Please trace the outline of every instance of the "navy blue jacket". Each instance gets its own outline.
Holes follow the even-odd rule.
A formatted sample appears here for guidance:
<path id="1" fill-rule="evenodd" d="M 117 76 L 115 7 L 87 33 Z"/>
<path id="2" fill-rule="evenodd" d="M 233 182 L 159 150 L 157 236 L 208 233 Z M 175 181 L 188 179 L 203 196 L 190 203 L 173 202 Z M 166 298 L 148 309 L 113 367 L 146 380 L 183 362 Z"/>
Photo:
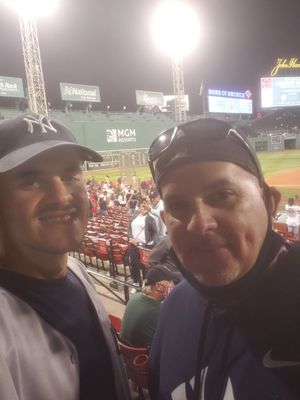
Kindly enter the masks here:
<path id="1" fill-rule="evenodd" d="M 150 356 L 150 391 L 152 400 L 224 400 L 289 400 L 300 399 L 300 247 L 294 247 L 282 253 L 277 263 L 266 269 L 251 287 L 251 291 L 237 302 L 228 302 L 221 306 L 204 296 L 202 290 L 185 280 L 175 288 L 165 302 L 161 311 L 158 329 L 152 344 Z"/>

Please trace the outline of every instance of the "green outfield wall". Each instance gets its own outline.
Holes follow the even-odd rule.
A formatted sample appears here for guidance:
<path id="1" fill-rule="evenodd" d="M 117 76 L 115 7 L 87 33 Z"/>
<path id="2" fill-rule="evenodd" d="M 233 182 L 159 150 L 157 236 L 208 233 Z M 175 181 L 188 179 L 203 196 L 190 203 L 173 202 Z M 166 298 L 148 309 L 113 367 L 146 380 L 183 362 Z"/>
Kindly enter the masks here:
<path id="1" fill-rule="evenodd" d="M 117 162 L 115 158 L 117 153 L 121 160 L 125 154 L 129 154 L 126 160 L 120 162 L 125 165 L 135 163 L 140 166 L 144 164 L 146 152 L 154 138 L 162 131 L 175 125 L 174 119 L 172 113 L 159 113 L 155 114 L 145 113 L 135 113 L 125 112 L 121 113 L 92 111 L 94 112 L 73 111 L 67 112 L 57 111 L 49 111 L 50 116 L 60 121 L 69 128 L 73 132 L 79 143 L 85 145 L 105 154 L 116 164 Z M 288 149 L 300 149 L 300 136 L 293 133 L 272 132 L 253 138 L 249 138 L 250 143 L 257 152 L 264 151 L 280 151 Z M 2 118 L 9 118 L 21 113 L 14 109 L 8 109 L 0 108 L 0 114 Z M 188 115 L 187 120 L 199 118 L 197 115 L 192 116 Z"/>
<path id="2" fill-rule="evenodd" d="M 270 152 L 287 150 L 298 149 L 300 148 L 300 135 L 291 133 L 273 133 L 275 134 L 262 135 L 259 137 L 253 138 L 249 138 L 248 140 L 256 152 L 266 151 Z"/>
<path id="3" fill-rule="evenodd" d="M 122 151 L 148 148 L 155 137 L 162 131 L 175 125 L 172 114 L 160 113 L 154 115 L 145 113 L 144 114 L 132 113 L 114 113 L 96 112 L 86 113 L 78 111 L 65 112 L 59 111 L 50 111 L 49 115 L 58 120 L 68 127 L 73 132 L 79 143 L 95 149 L 97 151 Z M 0 113 L 3 118 L 9 118 L 20 113 L 15 110 L 7 109 L 0 109 Z"/>
<path id="4" fill-rule="evenodd" d="M 122 121 L 110 120 L 112 121 L 86 122 L 82 123 L 78 122 L 70 122 L 68 125 L 80 143 L 81 143 L 99 151 L 122 151 L 130 149 L 148 148 L 155 137 L 163 130 L 175 124 L 171 122 L 147 121 Z"/>

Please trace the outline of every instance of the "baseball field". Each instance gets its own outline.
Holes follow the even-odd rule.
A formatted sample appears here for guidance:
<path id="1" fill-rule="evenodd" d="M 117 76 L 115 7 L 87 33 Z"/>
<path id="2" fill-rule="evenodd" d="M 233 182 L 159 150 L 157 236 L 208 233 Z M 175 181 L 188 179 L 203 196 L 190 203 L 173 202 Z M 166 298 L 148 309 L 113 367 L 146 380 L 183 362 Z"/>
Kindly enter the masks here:
<path id="1" fill-rule="evenodd" d="M 282 204 L 285 204 L 288 197 L 293 197 L 296 195 L 300 198 L 300 150 L 288 150 L 281 152 L 263 152 L 258 154 L 267 183 L 272 186 L 276 186 L 282 193 Z M 122 173 L 118 168 L 106 170 L 90 171 L 86 173 L 86 177 L 94 176 L 95 181 L 103 181 L 105 175 L 109 175 L 111 180 L 115 180 Z M 150 172 L 148 168 L 145 167 L 141 167 L 129 172 L 128 177 L 133 173 L 135 173 L 138 180 L 150 179 Z"/>
<path id="2" fill-rule="evenodd" d="M 288 150 L 281 152 L 275 152 L 257 153 L 260 160 L 266 181 L 271 186 L 277 187 L 282 193 L 281 205 L 285 204 L 288 198 L 296 195 L 300 198 L 300 150 Z"/>

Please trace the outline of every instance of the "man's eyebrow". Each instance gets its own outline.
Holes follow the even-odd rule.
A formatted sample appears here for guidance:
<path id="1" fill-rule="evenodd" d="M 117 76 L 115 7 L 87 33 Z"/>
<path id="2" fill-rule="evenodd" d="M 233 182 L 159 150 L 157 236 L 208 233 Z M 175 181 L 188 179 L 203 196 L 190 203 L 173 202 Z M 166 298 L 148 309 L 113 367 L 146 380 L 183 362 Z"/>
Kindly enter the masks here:
<path id="1" fill-rule="evenodd" d="M 171 201 L 183 199 L 185 196 L 185 194 L 183 193 L 167 193 L 169 194 L 165 195 L 163 200 L 166 201 Z"/>
<path id="2" fill-rule="evenodd" d="M 26 170 L 23 170 L 16 173 L 16 178 L 24 178 L 34 176 L 42 175 L 43 173 L 42 171 L 35 169 L 30 169 Z"/>
<path id="3" fill-rule="evenodd" d="M 218 189 L 218 188 L 230 185 L 231 186 L 236 186 L 236 182 L 233 176 L 228 178 L 220 178 L 210 183 L 207 187 L 213 189 Z"/>
<path id="4" fill-rule="evenodd" d="M 32 167 L 34 168 L 24 169 L 17 172 L 16 171 L 16 176 L 19 177 L 35 176 L 40 175 L 46 175 L 50 172 L 49 171 L 42 169 Z M 60 173 L 66 173 L 81 172 L 83 169 L 83 165 L 79 164 L 74 163 L 74 164 L 66 166 L 66 167 L 61 169 Z"/>
<path id="5" fill-rule="evenodd" d="M 69 166 L 63 169 L 62 172 L 65 173 L 72 173 L 76 172 L 77 173 L 83 171 L 83 167 L 79 165 L 72 165 L 74 166 Z"/>
<path id="6" fill-rule="evenodd" d="M 210 189 L 215 189 L 220 187 L 229 186 L 236 186 L 237 184 L 234 178 L 234 177 L 225 178 L 222 177 L 203 185 L 203 190 Z M 178 186 L 172 184 L 172 193 L 174 190 L 174 193 L 167 194 L 166 196 L 176 197 L 180 197 L 185 196 L 186 192 L 179 193 L 177 192 L 178 188 Z M 197 182 L 194 182 L 195 186 L 197 186 Z"/>

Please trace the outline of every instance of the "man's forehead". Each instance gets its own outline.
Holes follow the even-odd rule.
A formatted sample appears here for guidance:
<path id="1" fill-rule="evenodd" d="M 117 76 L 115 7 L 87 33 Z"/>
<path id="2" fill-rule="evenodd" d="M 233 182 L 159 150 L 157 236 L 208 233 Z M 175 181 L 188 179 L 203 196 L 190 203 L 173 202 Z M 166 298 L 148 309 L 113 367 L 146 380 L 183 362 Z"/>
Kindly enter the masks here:
<path id="1" fill-rule="evenodd" d="M 173 187 L 175 191 L 182 186 L 186 186 L 191 189 L 194 187 L 202 185 L 209 186 L 221 186 L 227 184 L 237 184 L 237 176 L 243 176 L 253 180 L 256 180 L 259 186 L 257 178 L 252 174 L 241 167 L 233 163 L 225 161 L 197 161 L 178 166 L 174 168 L 165 174 L 160 183 L 160 188 L 163 195 L 166 187 L 169 189 Z M 194 176 L 192 181 L 191 176 Z"/>
<path id="2" fill-rule="evenodd" d="M 30 160 L 27 161 L 10 171 L 13 174 L 21 174 L 27 171 L 44 171 L 62 169 L 74 168 L 77 166 L 81 166 L 83 162 L 81 157 L 77 150 L 73 149 L 54 149 L 38 155 Z"/>
<path id="3" fill-rule="evenodd" d="M 41 162 L 41 163 L 50 161 L 54 160 L 58 160 L 60 162 L 65 162 L 74 161 L 83 162 L 83 157 L 78 149 L 66 146 L 61 146 L 61 147 L 48 150 L 38 155 L 31 160 L 33 162 Z"/>

